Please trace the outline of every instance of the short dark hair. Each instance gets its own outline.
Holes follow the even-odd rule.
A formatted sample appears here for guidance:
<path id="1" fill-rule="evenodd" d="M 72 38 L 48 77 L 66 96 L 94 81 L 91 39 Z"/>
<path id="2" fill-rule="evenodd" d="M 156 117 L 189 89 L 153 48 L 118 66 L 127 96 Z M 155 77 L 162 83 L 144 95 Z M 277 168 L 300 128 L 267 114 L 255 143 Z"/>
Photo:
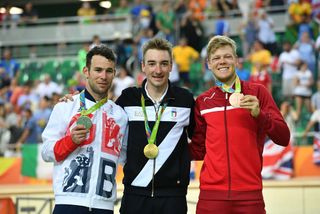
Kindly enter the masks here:
<path id="1" fill-rule="evenodd" d="M 91 64 L 92 57 L 95 55 L 99 55 L 104 57 L 109 60 L 110 60 L 115 63 L 116 63 L 116 56 L 112 49 L 108 48 L 107 45 L 101 44 L 94 47 L 87 53 L 86 60 L 86 67 L 90 68 Z"/>
<path id="2" fill-rule="evenodd" d="M 172 64 L 172 44 L 168 41 L 164 39 L 155 37 L 151 39 L 144 44 L 142 48 L 143 50 L 143 63 L 145 59 L 145 56 L 146 52 L 150 49 L 161 50 L 168 51 L 170 57 L 170 61 Z"/>

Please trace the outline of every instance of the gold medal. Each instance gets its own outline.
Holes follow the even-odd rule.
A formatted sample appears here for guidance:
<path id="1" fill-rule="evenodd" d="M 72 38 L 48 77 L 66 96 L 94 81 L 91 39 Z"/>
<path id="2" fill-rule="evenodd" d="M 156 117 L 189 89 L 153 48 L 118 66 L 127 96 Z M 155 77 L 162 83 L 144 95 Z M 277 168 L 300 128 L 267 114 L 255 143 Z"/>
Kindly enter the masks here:
<path id="1" fill-rule="evenodd" d="M 152 159 L 156 158 L 158 154 L 159 150 L 157 146 L 157 145 L 149 143 L 144 147 L 144 154 L 147 158 Z"/>
<path id="2" fill-rule="evenodd" d="M 240 107 L 240 102 L 241 98 L 245 97 L 244 96 L 242 93 L 238 93 L 236 92 L 232 94 L 229 98 L 229 103 L 234 107 Z"/>
<path id="3" fill-rule="evenodd" d="M 82 116 L 79 117 L 77 121 L 77 125 L 85 125 L 83 126 L 87 129 L 90 129 L 92 127 L 92 123 L 91 119 L 87 116 L 82 115 Z"/>

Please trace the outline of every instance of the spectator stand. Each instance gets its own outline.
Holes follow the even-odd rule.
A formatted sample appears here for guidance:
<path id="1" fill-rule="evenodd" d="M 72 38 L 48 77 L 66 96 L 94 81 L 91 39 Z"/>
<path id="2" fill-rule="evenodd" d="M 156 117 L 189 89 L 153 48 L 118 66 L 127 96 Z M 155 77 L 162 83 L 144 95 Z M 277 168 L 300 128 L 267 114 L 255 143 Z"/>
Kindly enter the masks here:
<path id="1" fill-rule="evenodd" d="M 52 80 L 62 84 L 67 84 L 68 82 L 78 70 L 78 63 L 76 57 L 62 57 L 64 58 L 56 59 L 50 58 L 42 59 L 35 61 L 23 60 L 21 63 L 21 71 L 19 79 L 19 83 L 21 84 L 29 80 L 38 80 L 43 78 L 44 74 L 48 74 L 51 76 Z"/>

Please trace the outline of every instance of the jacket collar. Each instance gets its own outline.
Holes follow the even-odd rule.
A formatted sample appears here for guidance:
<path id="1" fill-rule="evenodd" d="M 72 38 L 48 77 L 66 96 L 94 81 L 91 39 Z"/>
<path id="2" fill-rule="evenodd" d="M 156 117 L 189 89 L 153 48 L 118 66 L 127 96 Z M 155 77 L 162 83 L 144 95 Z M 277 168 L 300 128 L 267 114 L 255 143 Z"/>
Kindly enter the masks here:
<path id="1" fill-rule="evenodd" d="M 240 94 L 241 93 L 242 93 L 244 85 L 246 85 L 243 83 L 246 83 L 242 80 L 240 80 L 241 90 Z M 219 90 L 224 93 L 225 93 L 219 86 L 215 85 L 214 86 L 213 85 L 214 89 Z M 232 88 L 235 89 L 235 83 L 233 83 Z"/>
<path id="2" fill-rule="evenodd" d="M 171 100 L 174 100 L 175 98 L 173 91 L 173 89 L 169 80 L 168 81 L 168 89 L 162 101 L 160 102 L 163 103 L 167 103 Z M 152 101 L 147 95 L 145 88 L 146 82 L 147 84 L 147 79 L 145 79 L 142 83 L 141 89 L 140 87 L 142 93 L 145 98 L 145 100 L 147 100 L 153 103 Z"/>
<path id="3" fill-rule="evenodd" d="M 91 95 L 87 89 L 84 89 L 85 98 L 93 102 L 97 102 L 96 101 L 92 95 Z"/>

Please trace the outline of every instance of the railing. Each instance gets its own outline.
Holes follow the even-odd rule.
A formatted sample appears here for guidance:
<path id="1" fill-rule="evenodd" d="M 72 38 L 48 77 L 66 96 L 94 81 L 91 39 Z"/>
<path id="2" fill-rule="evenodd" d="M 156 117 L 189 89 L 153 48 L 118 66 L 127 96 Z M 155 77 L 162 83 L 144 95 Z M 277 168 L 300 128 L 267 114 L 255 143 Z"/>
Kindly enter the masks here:
<path id="1" fill-rule="evenodd" d="M 16 200 L 16 213 L 18 214 L 22 214 L 26 213 L 28 214 L 32 213 L 39 214 L 43 214 L 52 213 L 53 210 L 54 198 L 46 198 L 28 197 L 17 197 Z M 22 202 L 28 202 L 27 205 L 26 205 Z"/>
<path id="2" fill-rule="evenodd" d="M 3 23 L 0 33 L 0 46 L 40 45 L 45 44 L 74 43 L 88 41 L 92 40 L 92 36 L 96 34 L 100 36 L 102 40 L 113 40 L 120 35 L 123 38 L 130 38 L 132 35 L 132 27 L 133 23 L 130 16 L 98 15 L 99 16 L 87 17 L 84 18 L 76 16 L 72 17 L 48 18 L 39 19 L 31 26 L 20 26 L 19 24 L 15 27 L 8 27 L 11 23 Z M 285 11 L 286 7 L 267 7 L 266 9 L 274 20 L 276 32 L 284 31 L 287 18 Z M 241 14 L 239 10 L 231 10 L 226 14 L 228 18 L 226 18 L 229 22 L 231 26 L 231 35 L 238 35 L 241 18 Z M 203 23 L 206 35 L 209 35 L 214 32 L 214 22 L 218 15 L 219 14 L 207 14 L 204 14 L 206 18 Z"/>
<path id="3" fill-rule="evenodd" d="M 113 40 L 120 35 L 123 38 L 131 37 L 131 27 L 132 25 L 130 16 L 116 16 L 105 15 L 101 16 L 97 16 L 84 19 L 90 23 L 86 23 L 82 17 L 67 17 L 59 18 L 39 19 L 33 26 L 18 26 L 9 28 L 4 24 L 0 33 L 0 46 L 38 45 L 47 44 L 72 43 L 91 41 L 93 35 L 99 35 L 102 40 Z"/>

